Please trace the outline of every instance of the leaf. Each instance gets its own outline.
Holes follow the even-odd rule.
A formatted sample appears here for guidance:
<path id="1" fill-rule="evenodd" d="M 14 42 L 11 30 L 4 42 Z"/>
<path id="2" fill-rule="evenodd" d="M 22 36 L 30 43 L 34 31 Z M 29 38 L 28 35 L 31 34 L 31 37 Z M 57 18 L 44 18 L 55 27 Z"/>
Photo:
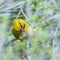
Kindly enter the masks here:
<path id="1" fill-rule="evenodd" d="M 38 5 L 38 7 L 42 8 L 46 8 L 46 10 L 50 9 L 52 7 L 51 4 L 50 4 L 46 2 L 40 2 Z"/>
<path id="2" fill-rule="evenodd" d="M 43 30 L 40 28 L 38 32 L 38 37 L 37 37 L 40 41 L 45 42 L 48 40 L 46 34 L 47 36 L 47 32 L 44 30 Z"/>

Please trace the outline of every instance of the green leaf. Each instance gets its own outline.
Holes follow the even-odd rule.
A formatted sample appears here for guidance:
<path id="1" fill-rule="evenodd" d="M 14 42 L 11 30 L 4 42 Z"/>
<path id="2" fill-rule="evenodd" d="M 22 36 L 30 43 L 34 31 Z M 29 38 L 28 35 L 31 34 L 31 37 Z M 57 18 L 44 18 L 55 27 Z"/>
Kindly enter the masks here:
<path id="1" fill-rule="evenodd" d="M 38 5 L 38 7 L 43 8 L 50 9 L 52 7 L 51 4 L 50 4 L 46 2 L 40 2 Z"/>
<path id="2" fill-rule="evenodd" d="M 37 37 L 40 41 L 45 42 L 48 40 L 47 37 L 47 32 L 41 28 L 40 28 L 38 32 L 38 37 Z"/>

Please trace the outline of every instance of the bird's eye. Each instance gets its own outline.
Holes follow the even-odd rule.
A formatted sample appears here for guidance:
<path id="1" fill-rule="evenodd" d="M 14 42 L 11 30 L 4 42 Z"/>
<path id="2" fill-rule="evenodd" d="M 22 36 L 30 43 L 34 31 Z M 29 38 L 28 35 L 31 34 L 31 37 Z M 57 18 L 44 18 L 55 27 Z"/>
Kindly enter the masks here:
<path id="1" fill-rule="evenodd" d="M 23 32 L 25 27 L 25 23 L 23 27 L 21 23 L 18 24 L 22 27 L 21 28 L 20 31 Z"/>
<path id="2" fill-rule="evenodd" d="M 25 23 L 23 27 L 21 23 L 19 23 L 22 29 L 23 28 L 24 30 L 25 27 Z"/>
<path id="3" fill-rule="evenodd" d="M 25 27 L 25 23 L 23 27 L 24 29 Z"/>
<path id="4" fill-rule="evenodd" d="M 21 27 L 22 29 L 22 27 L 21 23 L 19 23 Z"/>

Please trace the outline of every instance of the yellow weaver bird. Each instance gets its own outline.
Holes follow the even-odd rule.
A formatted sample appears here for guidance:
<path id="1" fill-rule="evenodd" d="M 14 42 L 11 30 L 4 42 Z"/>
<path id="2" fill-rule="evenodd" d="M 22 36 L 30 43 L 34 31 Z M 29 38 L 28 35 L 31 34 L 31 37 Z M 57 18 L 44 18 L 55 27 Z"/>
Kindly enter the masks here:
<path id="1" fill-rule="evenodd" d="M 31 30 L 28 24 L 22 19 L 17 19 L 13 21 L 13 27 L 12 32 L 13 30 L 13 34 L 18 40 L 19 38 L 19 36 L 22 35 L 23 32 L 26 32 L 24 33 L 29 34 L 29 30 L 31 34 Z"/>

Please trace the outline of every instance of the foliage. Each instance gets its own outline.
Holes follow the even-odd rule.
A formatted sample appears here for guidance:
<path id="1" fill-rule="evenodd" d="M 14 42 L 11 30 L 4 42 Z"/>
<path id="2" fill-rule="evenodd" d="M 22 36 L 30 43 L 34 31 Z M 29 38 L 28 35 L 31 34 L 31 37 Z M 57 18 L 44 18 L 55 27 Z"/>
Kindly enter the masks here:
<path id="1" fill-rule="evenodd" d="M 4 2 L 4 4 L 1 3 L 0 12 L 1 13 L 0 16 L 0 24 L 1 28 L 0 31 L 4 32 L 3 33 L 2 35 L 2 32 L 0 36 L 3 42 L 2 41 L 2 45 L 4 48 L 3 47 L 4 53 L 1 53 L 5 56 L 3 56 L 4 60 L 17 60 L 15 59 L 20 60 L 21 58 L 21 56 L 19 54 L 21 53 L 21 49 L 24 53 L 23 52 L 24 58 L 24 59 L 28 58 L 26 59 L 30 60 L 28 59 L 33 60 L 38 60 L 38 59 L 42 60 L 46 60 L 50 59 L 51 60 L 55 60 L 60 54 L 57 53 L 60 52 L 59 50 L 60 42 L 59 44 L 60 40 L 59 42 L 60 38 L 60 16 L 59 12 L 60 14 L 60 9 L 58 5 L 58 2 L 54 1 L 56 2 L 51 2 L 50 4 L 50 0 L 48 3 L 48 0 L 45 1 L 41 0 L 43 1 L 39 0 L 20 0 L 22 1 L 18 0 L 16 1 L 14 0 L 12 1 L 8 0 L 10 1 Z M 23 36 L 20 36 L 20 39 L 15 39 L 15 38 L 12 33 L 12 23 L 14 19 L 19 19 L 17 18 L 22 18 L 24 20 L 28 23 L 32 30 L 32 32 L 31 37 L 29 34 L 27 38 L 23 39 L 23 41 L 19 40 L 21 39 L 25 36 L 21 35 Z M 6 45 L 6 46 L 4 45 L 5 43 Z M 11 1 L 13 2 L 11 3 Z M 31 33 L 30 31 L 29 33 Z M 3 27 L 4 26 L 6 27 Z"/>

